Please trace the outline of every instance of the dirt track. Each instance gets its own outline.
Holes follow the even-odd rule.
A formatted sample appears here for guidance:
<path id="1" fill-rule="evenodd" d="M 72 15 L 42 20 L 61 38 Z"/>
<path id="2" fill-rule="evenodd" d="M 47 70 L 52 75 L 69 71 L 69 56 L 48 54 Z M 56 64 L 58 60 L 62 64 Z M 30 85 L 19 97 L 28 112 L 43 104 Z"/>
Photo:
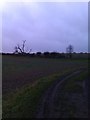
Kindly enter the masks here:
<path id="1" fill-rule="evenodd" d="M 58 98 L 58 92 L 60 95 L 60 89 L 61 91 L 60 87 L 61 89 L 63 85 L 69 78 L 76 76 L 78 76 L 84 69 L 80 70 L 79 70 L 65 76 L 61 76 L 63 77 L 58 80 L 54 82 L 56 83 L 52 83 L 54 84 L 49 88 L 48 89 L 42 97 L 38 106 L 36 114 L 36 118 L 60 118 L 61 112 L 60 114 L 60 110 L 57 110 L 57 113 L 55 110 L 55 101 L 59 102 L 61 102 L 57 100 Z M 62 118 L 64 116 L 68 117 L 68 116 L 66 113 L 65 115 L 63 114 Z M 88 109 L 86 108 L 85 107 L 86 103 L 87 104 L 86 102 L 83 108 L 84 109 Z M 78 99 L 79 102 L 82 98 L 82 96 L 78 96 L 81 97 L 79 101 Z M 70 99 L 69 102 L 71 101 L 71 98 L 69 94 Z M 88 111 L 83 111 L 86 112 Z M 87 116 L 86 113 L 85 115 Z M 72 94 L 71 96 L 73 96 Z"/>

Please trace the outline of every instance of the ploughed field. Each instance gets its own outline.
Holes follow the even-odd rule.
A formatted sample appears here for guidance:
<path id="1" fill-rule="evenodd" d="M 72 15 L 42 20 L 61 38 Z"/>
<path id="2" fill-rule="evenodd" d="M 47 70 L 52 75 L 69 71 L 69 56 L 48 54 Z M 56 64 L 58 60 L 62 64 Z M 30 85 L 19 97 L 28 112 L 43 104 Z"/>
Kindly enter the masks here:
<path id="1" fill-rule="evenodd" d="M 85 118 L 87 115 L 87 107 L 86 109 L 87 104 L 86 95 L 87 91 L 86 90 L 86 86 L 84 90 L 83 88 L 83 84 L 86 80 L 88 76 L 87 74 L 88 64 L 88 60 L 84 59 L 55 59 L 30 57 L 18 56 L 14 56 L 4 55 L 2 58 L 2 93 L 3 97 L 2 102 L 3 114 L 3 118 L 27 118 L 46 117 L 50 116 L 51 117 L 63 117 L 68 116 L 66 117 L 73 116 L 82 117 L 83 113 L 85 113 L 84 116 Z M 81 98 L 85 100 L 85 102 L 82 101 L 82 103 L 84 107 L 80 109 L 80 110 L 84 108 L 85 110 L 78 113 L 75 111 L 79 110 L 78 108 L 78 104 L 76 103 L 79 103 L 79 109 L 81 104 Z M 70 92 L 75 98 L 79 100 L 75 101 L 73 100 L 75 99 L 71 99 Z M 72 107 L 71 103 L 73 104 L 73 101 L 76 106 Z M 59 82 L 64 83 L 59 86 L 58 86 Z M 80 94 L 80 100 L 77 93 L 79 92 Z M 78 71 L 82 71 L 80 75 L 78 72 Z M 75 73 L 78 73 L 73 76 L 71 75 Z M 84 93 L 85 91 L 85 97 L 83 98 Z M 65 79 L 68 81 L 63 82 L 64 80 Z M 59 89 L 56 91 L 57 87 Z M 74 92 L 76 94 L 73 94 L 73 90 Z M 82 88 L 83 90 L 84 92 L 82 92 Z M 71 76 L 71 78 L 68 77 Z M 80 84 L 80 86 L 77 85 Z M 45 101 L 44 103 L 42 102 Z M 43 115 L 42 113 L 43 110 Z"/>
<path id="2" fill-rule="evenodd" d="M 56 59 L 40 58 L 23 57 L 17 56 L 3 56 L 2 59 L 2 70 L 3 76 L 2 74 L 3 82 L 2 80 L 3 84 L 3 94 L 9 93 L 14 91 L 23 86 L 28 85 L 26 84 L 31 84 L 38 80 L 40 78 L 49 76 L 49 75 L 61 73 L 65 71 L 67 72 L 69 70 L 77 69 L 81 67 L 86 67 L 87 65 L 87 64 L 86 60 L 74 60 L 60 59 Z"/>

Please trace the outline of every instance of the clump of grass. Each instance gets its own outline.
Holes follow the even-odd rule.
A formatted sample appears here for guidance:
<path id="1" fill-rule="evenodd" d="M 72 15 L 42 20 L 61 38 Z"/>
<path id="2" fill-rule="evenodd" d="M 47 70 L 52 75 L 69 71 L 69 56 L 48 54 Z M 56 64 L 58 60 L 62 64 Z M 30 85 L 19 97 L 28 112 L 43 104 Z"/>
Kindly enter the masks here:
<path id="1" fill-rule="evenodd" d="M 83 92 L 83 86 L 82 85 L 84 80 L 86 80 L 88 75 L 86 74 L 88 74 L 87 71 L 86 72 L 80 73 L 80 75 L 73 78 L 71 78 L 65 83 L 63 87 L 63 91 L 72 92 L 80 93 Z M 78 83 L 79 83 L 79 84 L 78 85 Z"/>
<path id="2" fill-rule="evenodd" d="M 50 84 L 60 76 L 60 74 L 58 75 L 53 75 L 49 77 L 40 79 L 37 83 L 32 85 L 28 85 L 27 87 L 23 88 L 19 91 L 18 91 L 12 95 L 8 97 L 8 99 L 3 100 L 3 118 L 30 118 L 34 117 L 35 111 L 40 98 L 44 92 L 50 85 Z"/>
<path id="3" fill-rule="evenodd" d="M 52 76 L 42 78 L 38 80 L 37 81 L 35 84 L 26 86 L 27 87 L 23 87 L 23 88 L 19 90 L 18 88 L 17 92 L 7 97 L 7 99 L 4 99 L 3 97 L 3 118 L 31 118 L 35 117 L 34 114 L 35 116 L 35 111 L 37 107 L 38 101 L 39 103 L 40 98 L 46 89 L 56 80 L 60 78 L 60 76 L 68 73 L 71 72 L 71 69 L 67 69 L 67 70 L 57 74 L 51 75 Z"/>
<path id="4" fill-rule="evenodd" d="M 79 100 L 78 95 L 82 95 L 83 96 L 84 89 L 83 88 L 83 84 L 82 86 L 83 81 L 85 81 L 87 77 L 87 73 L 89 72 L 86 71 L 81 73 L 80 72 L 79 76 L 75 76 L 73 79 L 73 77 L 69 79 L 64 83 L 66 84 L 63 84 L 63 86 L 61 90 L 60 94 L 56 102 L 57 108 L 57 112 L 59 107 L 60 113 L 61 111 L 61 116 L 62 118 L 66 116 L 69 117 L 73 117 L 75 118 L 78 110 L 78 106 L 77 102 L 81 102 L 81 100 Z M 74 101 L 70 95 L 74 95 L 75 93 L 77 96 L 77 100 L 79 101 Z M 78 83 L 79 81 L 79 85 Z M 82 98 L 83 100 L 83 97 Z M 76 104 L 73 104 L 74 103 Z"/>
<path id="5" fill-rule="evenodd" d="M 69 84 L 64 87 L 64 90 L 67 90 L 67 92 L 74 92 L 77 93 L 75 92 L 79 93 L 83 92 L 83 87 L 79 85 L 78 85 L 75 83 L 71 84 Z"/>
<path id="6" fill-rule="evenodd" d="M 61 76 L 63 75 L 71 72 L 71 69 L 67 69 L 67 70 L 61 72 L 57 74 L 54 74 L 50 76 L 41 78 L 42 79 L 37 80 L 34 84 L 25 86 L 25 87 L 20 88 L 22 89 L 17 89 L 17 91 L 13 94 L 8 95 L 8 97 L 3 97 L 3 118 L 32 118 L 34 117 L 36 108 L 41 96 L 42 96 L 44 92 L 55 80 L 60 79 L 60 75 Z"/>

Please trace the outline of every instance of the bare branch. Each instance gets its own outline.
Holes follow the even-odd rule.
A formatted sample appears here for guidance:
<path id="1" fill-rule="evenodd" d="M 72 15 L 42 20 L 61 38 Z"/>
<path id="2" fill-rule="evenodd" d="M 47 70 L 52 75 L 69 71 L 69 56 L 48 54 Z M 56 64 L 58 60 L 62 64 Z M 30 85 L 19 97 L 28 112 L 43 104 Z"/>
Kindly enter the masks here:
<path id="1" fill-rule="evenodd" d="M 15 49 L 14 53 L 18 53 L 18 49 L 16 45 L 15 48 L 13 49 Z"/>
<path id="2" fill-rule="evenodd" d="M 72 56 L 73 50 L 73 46 L 71 45 L 69 45 L 66 49 L 67 54 L 68 53 L 70 59 Z"/>
<path id="3" fill-rule="evenodd" d="M 17 48 L 21 51 L 19 52 L 23 53 L 22 49 L 20 47 L 18 43 Z"/>
<path id="4" fill-rule="evenodd" d="M 29 52 L 27 52 L 25 49 L 25 44 L 26 40 L 24 40 L 22 44 L 22 45 L 21 47 L 18 43 L 17 46 L 15 48 L 15 52 L 16 50 L 15 54 L 17 52 L 22 54 L 27 53 L 30 53 L 31 51 L 32 50 L 31 48 Z"/>
<path id="5" fill-rule="evenodd" d="M 25 51 L 25 44 L 26 40 L 24 40 L 23 42 L 22 49 L 23 54 Z"/>
<path id="6" fill-rule="evenodd" d="M 29 53 L 31 53 L 32 49 L 30 49 Z"/>

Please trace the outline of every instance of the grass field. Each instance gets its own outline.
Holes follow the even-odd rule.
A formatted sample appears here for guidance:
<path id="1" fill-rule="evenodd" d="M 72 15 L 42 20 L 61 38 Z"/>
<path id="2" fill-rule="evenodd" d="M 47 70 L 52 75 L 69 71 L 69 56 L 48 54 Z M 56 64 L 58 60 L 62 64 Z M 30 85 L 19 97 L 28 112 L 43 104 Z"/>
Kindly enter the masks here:
<path id="1" fill-rule="evenodd" d="M 88 80 L 88 74 L 87 76 L 88 72 L 86 71 L 84 71 L 80 73 L 79 76 L 76 76 L 73 78 L 68 79 L 63 85 L 63 87 L 58 90 L 58 96 L 55 102 L 55 108 L 54 108 L 58 113 L 59 111 L 59 116 L 62 118 L 68 117 L 73 118 L 88 118 L 88 92 L 87 84 L 86 84 Z"/>
<path id="2" fill-rule="evenodd" d="M 24 118 L 33 117 L 34 115 L 34 113 L 38 102 L 41 96 L 44 92 L 52 83 L 54 81 L 59 78 L 62 74 L 65 74 L 71 72 L 80 68 L 86 67 L 87 69 L 88 65 L 88 61 L 84 59 L 85 60 L 78 60 L 60 59 L 55 59 L 41 58 L 37 58 L 14 56 L 3 56 L 2 63 L 3 67 L 2 69 L 3 73 L 2 77 L 4 78 L 2 79 L 3 85 L 3 117 L 10 118 L 10 117 L 13 118 L 18 117 L 16 118 L 26 117 Z"/>

